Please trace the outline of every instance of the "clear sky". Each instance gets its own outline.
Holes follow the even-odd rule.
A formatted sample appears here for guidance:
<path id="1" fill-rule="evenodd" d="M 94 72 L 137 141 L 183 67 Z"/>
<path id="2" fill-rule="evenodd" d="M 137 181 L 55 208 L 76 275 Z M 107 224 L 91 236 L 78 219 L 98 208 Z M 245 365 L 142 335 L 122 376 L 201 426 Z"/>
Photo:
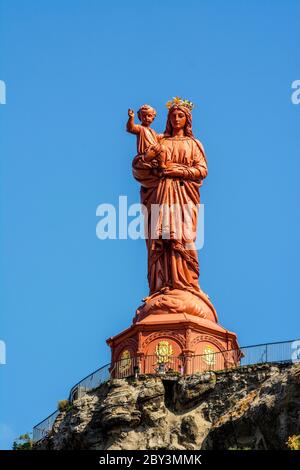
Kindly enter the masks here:
<path id="1" fill-rule="evenodd" d="M 300 77 L 299 30 L 300 5 L 298 1 L 186 0 L 119 1 L 73 0 L 0 0 L 1 79 L 6 82 L 8 103 L 0 106 L 1 132 L 1 338 L 7 344 L 7 364 L 0 366 L 1 391 L 0 448 L 9 448 L 13 439 L 53 412 L 59 400 L 67 397 L 70 387 L 90 372 L 110 361 L 110 354 L 105 340 L 128 326 L 141 300 L 148 292 L 146 273 L 146 249 L 144 240 L 99 240 L 96 236 L 96 207 L 102 203 L 118 204 L 119 195 L 127 195 L 129 203 L 139 202 L 139 185 L 131 176 L 131 160 L 135 153 L 135 138 L 124 131 L 128 106 L 136 109 L 145 102 L 157 107 L 158 115 L 153 127 L 162 132 L 166 118 L 165 102 L 177 94 L 196 103 L 193 115 L 193 130 L 206 149 L 210 172 L 201 189 L 201 199 L 205 206 L 205 244 L 200 253 L 200 285 L 211 297 L 223 325 L 237 333 L 241 345 L 300 338 L 299 306 L 299 241 L 300 105 L 291 104 L 292 82 Z"/>

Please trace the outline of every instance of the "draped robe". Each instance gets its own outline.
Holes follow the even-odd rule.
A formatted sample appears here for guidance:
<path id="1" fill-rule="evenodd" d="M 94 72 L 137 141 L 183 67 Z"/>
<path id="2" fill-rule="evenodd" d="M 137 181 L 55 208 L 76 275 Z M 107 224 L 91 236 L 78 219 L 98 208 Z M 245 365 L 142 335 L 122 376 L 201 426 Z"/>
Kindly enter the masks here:
<path id="1" fill-rule="evenodd" d="M 143 154 L 136 155 L 132 164 L 134 177 L 141 185 L 141 202 L 144 208 L 146 242 L 148 254 L 148 281 L 151 295 L 161 291 L 165 288 L 187 290 L 197 295 L 201 293 L 198 281 L 199 273 L 199 265 L 195 244 L 200 196 L 199 189 L 207 173 L 207 164 L 203 147 L 199 141 L 191 137 L 184 136 L 180 137 L 164 137 L 161 142 L 165 149 L 167 157 L 167 164 L 184 170 L 184 177 L 160 176 L 155 159 L 150 162 L 146 162 Z M 184 215 L 187 208 L 189 215 L 186 219 Z M 187 230 L 186 220 L 190 222 L 189 229 Z M 168 210 L 173 206 L 177 209 L 174 211 Z M 162 208 L 157 215 L 157 207 Z M 182 211 L 181 216 L 178 212 L 178 207 Z"/>

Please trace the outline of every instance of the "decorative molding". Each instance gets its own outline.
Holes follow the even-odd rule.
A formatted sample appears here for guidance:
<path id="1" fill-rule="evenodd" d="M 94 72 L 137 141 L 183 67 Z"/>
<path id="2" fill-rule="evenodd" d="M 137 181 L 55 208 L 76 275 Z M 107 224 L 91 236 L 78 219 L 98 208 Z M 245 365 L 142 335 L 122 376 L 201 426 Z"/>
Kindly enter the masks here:
<path id="1" fill-rule="evenodd" d="M 207 341 L 213 344 L 222 352 L 226 352 L 226 350 L 222 344 L 216 339 L 212 336 L 208 335 L 198 335 L 196 338 L 195 337 L 191 343 L 191 347 L 192 347 L 196 346 L 199 342 L 203 342 Z"/>
<path id="2" fill-rule="evenodd" d="M 166 331 L 156 332 L 152 333 L 148 335 L 141 346 L 142 350 L 143 349 L 147 346 L 153 341 L 160 338 L 166 337 L 175 341 L 178 342 L 182 349 L 184 349 L 186 344 L 185 336 L 175 331 L 169 330 L 164 330 Z"/>
<path id="3" fill-rule="evenodd" d="M 134 338 L 128 338 L 122 342 L 116 347 L 114 352 L 115 354 L 115 359 L 116 361 L 120 354 L 124 349 L 126 349 L 130 350 L 133 354 L 134 355 L 136 355 L 138 348 L 138 344 L 136 339 Z"/>

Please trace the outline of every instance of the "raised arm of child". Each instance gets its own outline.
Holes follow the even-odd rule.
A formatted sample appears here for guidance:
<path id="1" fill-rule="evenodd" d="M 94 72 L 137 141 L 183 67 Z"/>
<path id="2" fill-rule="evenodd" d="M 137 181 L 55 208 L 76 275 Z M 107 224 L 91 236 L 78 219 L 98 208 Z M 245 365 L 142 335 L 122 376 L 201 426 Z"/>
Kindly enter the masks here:
<path id="1" fill-rule="evenodd" d="M 129 116 L 126 127 L 127 132 L 134 134 L 139 134 L 141 126 L 134 123 L 134 112 L 132 109 L 128 109 L 128 116 Z"/>

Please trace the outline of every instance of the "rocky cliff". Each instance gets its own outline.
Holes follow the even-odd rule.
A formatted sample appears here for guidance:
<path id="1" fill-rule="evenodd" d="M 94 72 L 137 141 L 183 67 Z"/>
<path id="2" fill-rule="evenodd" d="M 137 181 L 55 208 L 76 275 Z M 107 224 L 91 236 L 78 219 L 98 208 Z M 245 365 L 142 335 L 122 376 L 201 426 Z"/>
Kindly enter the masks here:
<path id="1" fill-rule="evenodd" d="M 265 364 L 245 367 L 217 373 L 212 372 L 185 377 L 171 376 L 140 376 L 136 379 L 132 378 L 111 380 L 73 403 L 72 409 L 59 415 L 51 432 L 47 438 L 35 445 L 36 449 L 100 449 L 113 450 L 136 449 L 219 449 L 240 448 L 263 449 L 285 449 L 288 437 L 294 434 L 300 434 L 300 366 L 289 364 Z"/>

